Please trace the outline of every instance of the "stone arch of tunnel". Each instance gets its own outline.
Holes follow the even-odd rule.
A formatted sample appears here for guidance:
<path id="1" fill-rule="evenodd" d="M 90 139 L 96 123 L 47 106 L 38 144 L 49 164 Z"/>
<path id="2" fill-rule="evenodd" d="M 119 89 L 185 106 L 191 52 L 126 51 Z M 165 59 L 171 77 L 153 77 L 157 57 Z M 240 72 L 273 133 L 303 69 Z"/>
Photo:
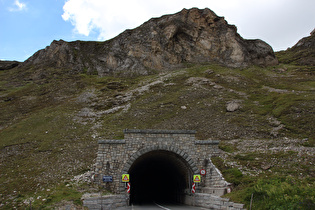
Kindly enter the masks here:
<path id="1" fill-rule="evenodd" d="M 85 200 L 86 206 L 89 201 L 91 208 L 101 209 L 102 205 L 107 199 L 110 201 L 109 206 L 115 206 L 120 207 L 134 203 L 158 201 L 166 202 L 170 201 L 183 203 L 187 205 L 197 205 L 209 208 L 220 209 L 226 209 L 233 206 L 233 210 L 243 208 L 243 204 L 234 204 L 227 199 L 218 197 L 226 193 L 229 188 L 229 183 L 226 182 L 220 172 L 211 161 L 211 157 L 219 155 L 220 151 L 218 147 L 219 140 L 199 140 L 195 138 L 196 131 L 190 130 L 155 130 L 149 129 L 145 130 L 129 129 L 124 129 L 124 139 L 116 140 L 107 139 L 98 141 L 99 145 L 98 149 L 94 175 L 92 179 L 102 187 L 115 194 L 107 197 L 96 198 L 92 198 Z M 195 194 L 191 194 L 193 175 L 200 174 L 201 168 L 207 172 L 201 178 L 201 182 L 195 184 Z M 130 174 L 131 190 L 131 195 L 126 188 L 126 184 L 122 179 L 122 174 Z"/>
<path id="2" fill-rule="evenodd" d="M 193 160 L 187 154 L 182 151 L 175 151 L 158 148 L 153 148 L 149 149 L 144 149 L 135 156 L 137 156 L 132 163 L 127 164 L 130 168 L 125 168 L 125 173 L 130 173 L 130 181 L 131 185 L 130 202 L 136 204 L 149 202 L 170 203 L 184 203 L 185 195 L 190 192 L 192 177 L 198 170 Z"/>

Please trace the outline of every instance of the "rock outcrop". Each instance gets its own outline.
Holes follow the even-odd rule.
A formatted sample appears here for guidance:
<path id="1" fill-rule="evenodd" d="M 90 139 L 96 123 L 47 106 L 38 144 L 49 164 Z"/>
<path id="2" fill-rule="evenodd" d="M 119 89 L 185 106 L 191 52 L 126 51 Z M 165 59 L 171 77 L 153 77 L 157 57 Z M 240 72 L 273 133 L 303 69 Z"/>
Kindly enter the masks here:
<path id="1" fill-rule="evenodd" d="M 15 61 L 0 61 L 0 70 L 8 70 L 18 66 L 20 63 L 21 62 Z"/>
<path id="2" fill-rule="evenodd" d="M 185 63 L 219 63 L 229 67 L 246 67 L 252 65 L 276 65 L 278 62 L 271 47 L 266 43 L 260 40 L 244 40 L 237 32 L 237 28 L 233 25 L 229 25 L 223 18 L 218 16 L 209 9 L 201 9 L 193 8 L 189 10 L 184 9 L 180 12 L 172 15 L 166 15 L 159 18 L 153 18 L 133 30 L 127 30 L 116 37 L 110 40 L 103 42 L 89 42 L 77 41 L 73 42 L 57 41 L 53 41 L 51 45 L 36 53 L 26 61 L 23 65 L 40 65 L 44 63 L 52 66 L 66 68 L 81 72 L 86 72 L 102 76 L 111 74 L 122 75 L 145 75 L 154 70 L 172 69 L 180 66 Z"/>
<path id="3" fill-rule="evenodd" d="M 311 34 L 310 36 L 302 38 L 303 39 L 299 40 L 297 44 L 292 47 L 293 49 L 296 48 L 304 48 L 315 49 L 315 29 L 309 34 Z"/>
<path id="4" fill-rule="evenodd" d="M 304 65 L 315 66 L 315 28 L 310 34 L 310 36 L 306 37 L 305 37 L 300 40 L 291 48 L 289 48 L 285 51 L 283 51 L 277 52 L 279 59 L 282 63 L 290 63 L 300 65 Z"/>

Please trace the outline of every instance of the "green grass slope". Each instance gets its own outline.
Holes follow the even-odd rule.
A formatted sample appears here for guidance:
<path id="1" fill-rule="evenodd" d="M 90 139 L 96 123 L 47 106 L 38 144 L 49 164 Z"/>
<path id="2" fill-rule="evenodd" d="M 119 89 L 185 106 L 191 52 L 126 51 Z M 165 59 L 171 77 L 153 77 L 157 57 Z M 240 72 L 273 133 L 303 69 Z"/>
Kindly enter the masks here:
<path id="1" fill-rule="evenodd" d="M 250 198 L 253 193 L 254 205 L 257 209 L 280 209 L 314 207 L 314 167 L 315 115 L 314 111 L 315 97 L 315 69 L 311 66 L 299 66 L 291 64 L 282 64 L 269 68 L 253 67 L 242 69 L 233 69 L 211 64 L 193 65 L 187 64 L 186 68 L 146 76 L 131 78 L 105 77 L 101 78 L 94 75 L 74 74 L 68 69 L 40 68 L 30 67 L 26 69 L 18 68 L 0 71 L 0 175 L 0 208 L 9 209 L 15 207 L 23 209 L 30 207 L 30 200 L 35 208 L 51 208 L 66 199 L 80 206 L 80 198 L 83 193 L 89 191 L 95 186 L 86 183 L 74 184 L 70 179 L 91 169 L 96 156 L 98 139 L 116 139 L 123 138 L 122 130 L 126 128 L 149 129 L 196 129 L 198 139 L 219 139 L 222 155 L 213 159 L 228 181 L 234 184 L 233 192 L 226 196 L 249 207 Z M 232 111 L 226 111 L 229 103 L 236 103 L 238 108 Z"/>

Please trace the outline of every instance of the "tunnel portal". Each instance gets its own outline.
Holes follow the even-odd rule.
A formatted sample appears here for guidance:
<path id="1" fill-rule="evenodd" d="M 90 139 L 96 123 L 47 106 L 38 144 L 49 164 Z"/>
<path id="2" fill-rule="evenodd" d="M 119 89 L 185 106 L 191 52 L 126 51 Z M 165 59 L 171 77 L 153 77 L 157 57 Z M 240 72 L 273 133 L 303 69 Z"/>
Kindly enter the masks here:
<path id="1" fill-rule="evenodd" d="M 159 150 L 157 151 L 152 151 L 142 155 L 133 163 L 129 170 L 131 187 L 130 202 L 136 204 L 156 202 L 161 203 L 182 203 L 185 195 L 185 190 L 188 190 L 190 186 L 190 178 L 192 175 L 192 171 L 186 161 L 182 157 L 172 152 Z"/>
<path id="2" fill-rule="evenodd" d="M 192 130 L 150 130 L 126 129 L 124 132 L 124 139 L 104 140 L 98 140 L 99 145 L 93 180 L 101 186 L 105 190 L 112 193 L 107 199 L 114 199 L 117 204 L 121 206 L 133 204 L 140 204 L 149 202 L 166 203 L 181 203 L 189 205 L 202 205 L 213 208 L 219 208 L 219 202 L 222 209 L 233 204 L 211 195 L 222 196 L 229 188 L 228 183 L 225 181 L 220 172 L 211 162 L 211 157 L 219 155 L 218 140 L 197 140 L 195 137 L 196 131 Z M 95 200 L 91 199 L 91 205 L 93 208 L 98 205 L 102 205 L 104 200 L 100 199 Z M 197 175 L 201 177 L 200 183 L 195 183 L 193 177 Z M 126 173 L 129 175 L 130 179 L 125 180 Z"/>

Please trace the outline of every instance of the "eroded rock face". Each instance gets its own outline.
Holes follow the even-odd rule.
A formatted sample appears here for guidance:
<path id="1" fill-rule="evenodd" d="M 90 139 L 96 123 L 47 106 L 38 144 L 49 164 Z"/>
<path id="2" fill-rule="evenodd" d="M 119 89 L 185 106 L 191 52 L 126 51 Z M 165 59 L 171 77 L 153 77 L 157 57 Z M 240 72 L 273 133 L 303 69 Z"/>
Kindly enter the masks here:
<path id="1" fill-rule="evenodd" d="M 96 73 L 101 76 L 112 74 L 121 74 L 125 75 L 136 74 L 146 75 L 152 70 L 170 69 L 179 67 L 184 63 L 207 63 L 216 62 L 231 67 L 246 67 L 250 65 L 276 65 L 278 62 L 271 47 L 266 43 L 260 40 L 245 40 L 238 34 L 235 26 L 227 24 L 223 17 L 219 17 L 209 9 L 201 9 L 194 8 L 189 10 L 185 9 L 178 13 L 171 15 L 166 15 L 159 18 L 153 18 L 133 30 L 127 30 L 113 39 L 103 42 L 87 42 L 77 41 L 75 42 L 55 41 L 49 46 L 44 49 L 39 51 L 27 60 L 24 65 L 32 64 L 39 65 L 45 62 L 58 67 L 70 68 L 78 72 L 86 71 L 92 73 Z"/>
<path id="2" fill-rule="evenodd" d="M 283 63 L 289 63 L 301 65 L 315 66 L 315 29 L 311 32 L 311 36 L 305 37 L 298 41 L 292 48 L 288 48 L 287 50 L 278 52 L 279 58 L 282 64 Z"/>

